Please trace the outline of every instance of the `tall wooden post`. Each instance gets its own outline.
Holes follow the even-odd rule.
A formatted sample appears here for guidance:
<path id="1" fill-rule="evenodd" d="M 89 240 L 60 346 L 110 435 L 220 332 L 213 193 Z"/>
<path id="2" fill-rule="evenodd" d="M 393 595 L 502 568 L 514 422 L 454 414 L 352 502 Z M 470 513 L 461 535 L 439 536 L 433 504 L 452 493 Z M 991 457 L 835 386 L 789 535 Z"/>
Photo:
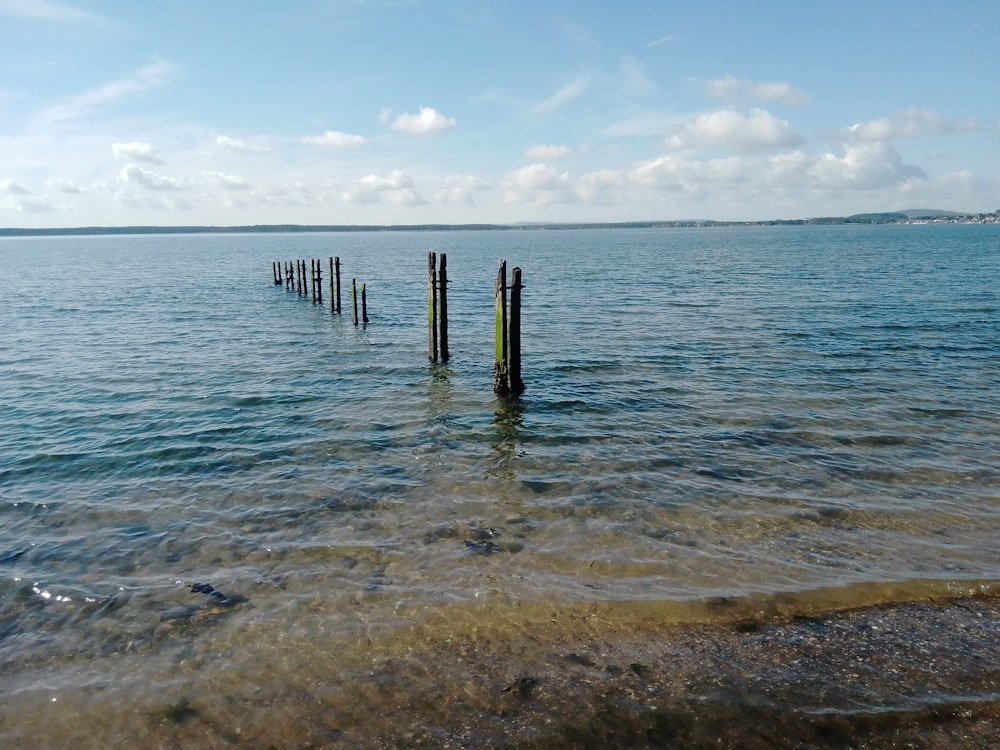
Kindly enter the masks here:
<path id="1" fill-rule="evenodd" d="M 524 392 L 524 385 L 521 375 L 521 336 L 520 332 L 521 306 L 522 272 L 520 267 L 514 267 L 512 273 L 510 292 L 510 304 L 508 330 L 508 350 L 509 364 L 508 368 L 509 390 L 512 395 L 518 395 Z"/>
<path id="2" fill-rule="evenodd" d="M 285 272 L 286 290 L 291 290 L 294 285 L 294 277 L 292 265 L 291 261 L 286 261 L 285 266 Z"/>
<path id="3" fill-rule="evenodd" d="M 353 323 L 356 327 L 359 323 L 358 312 L 358 303 L 357 296 L 356 279 L 352 279 L 351 290 L 353 310 Z"/>
<path id="4" fill-rule="evenodd" d="M 366 284 L 363 282 L 361 290 L 362 312 L 362 322 L 366 324 L 369 322 L 367 311 L 366 288 Z"/>
<path id="5" fill-rule="evenodd" d="M 280 264 L 277 262 L 272 262 L 273 279 L 274 285 L 279 285 L 283 284 L 281 276 Z"/>
<path id="6" fill-rule="evenodd" d="M 495 283 L 495 332 L 496 336 L 495 345 L 494 392 L 501 395 L 509 395 L 507 347 L 506 283 L 506 261 L 501 260 Z"/>
<path id="7" fill-rule="evenodd" d="M 506 282 L 506 261 L 501 261 L 495 285 L 496 349 L 496 357 L 494 369 L 494 391 L 500 396 L 517 396 L 524 392 L 524 384 L 521 377 L 521 339 L 520 332 L 522 275 L 519 267 L 512 268 L 512 279 L 509 288 Z M 510 306 L 508 317 L 507 298 L 508 288 L 510 292 Z"/>
<path id="8" fill-rule="evenodd" d="M 314 283 L 313 287 L 314 295 L 314 302 L 317 304 L 322 304 L 323 300 L 322 273 L 322 264 L 320 259 L 314 259 Z"/>
<path id="9" fill-rule="evenodd" d="M 336 311 L 338 314 L 342 312 L 341 301 L 341 280 L 340 259 L 338 255 L 335 259 L 336 289 Z"/>
<path id="10" fill-rule="evenodd" d="M 437 322 L 438 318 L 437 303 L 437 285 L 436 252 L 428 252 L 428 356 L 431 362 L 438 361 L 438 329 Z"/>
<path id="11" fill-rule="evenodd" d="M 446 362 L 449 358 L 448 327 L 447 284 L 447 256 L 443 252 L 440 257 L 440 270 L 438 276 L 438 326 L 439 330 L 438 335 L 441 360 Z"/>
<path id="12" fill-rule="evenodd" d="M 329 277 L 331 313 L 336 313 L 336 301 L 334 283 L 334 261 L 331 256 L 329 259 Z"/>

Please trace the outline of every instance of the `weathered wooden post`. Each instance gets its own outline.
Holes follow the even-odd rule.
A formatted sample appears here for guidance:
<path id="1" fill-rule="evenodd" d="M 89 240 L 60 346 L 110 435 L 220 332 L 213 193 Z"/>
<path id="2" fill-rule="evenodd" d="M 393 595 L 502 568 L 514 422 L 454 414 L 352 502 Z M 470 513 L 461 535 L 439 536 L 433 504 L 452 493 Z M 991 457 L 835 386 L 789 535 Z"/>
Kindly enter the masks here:
<path id="1" fill-rule="evenodd" d="M 334 293 L 333 284 L 333 258 L 330 258 L 330 312 L 337 312 L 337 297 Z"/>
<path id="2" fill-rule="evenodd" d="M 525 389 L 521 374 L 521 335 L 520 335 L 522 272 L 520 267 L 516 267 L 512 269 L 508 331 L 508 350 L 509 364 L 508 368 L 509 390 L 512 395 L 520 395 Z"/>
<path id="3" fill-rule="evenodd" d="M 280 264 L 277 262 L 272 262 L 273 279 L 274 285 L 281 285 L 283 282 L 281 277 L 281 273 Z"/>
<path id="4" fill-rule="evenodd" d="M 358 312 L 358 303 L 357 296 L 356 279 L 352 279 L 351 289 L 353 310 L 353 323 L 356 327 L 359 323 Z"/>
<path id="5" fill-rule="evenodd" d="M 524 384 L 521 378 L 521 349 L 520 326 L 521 294 L 521 268 L 515 267 L 512 271 L 512 281 L 509 288 L 506 282 L 506 262 L 501 260 L 495 285 L 496 349 L 496 359 L 494 369 L 494 390 L 497 394 L 505 396 L 518 396 L 524 391 Z M 511 292 L 510 303 L 510 314 L 508 318 L 507 295 L 508 288 Z"/>
<path id="6" fill-rule="evenodd" d="M 437 362 L 439 353 L 438 344 L 438 329 L 437 322 L 438 318 L 437 303 L 437 285 L 436 252 L 428 252 L 428 357 L 433 362 Z"/>
<path id="7" fill-rule="evenodd" d="M 323 300 L 322 273 L 322 264 L 320 259 L 313 260 L 314 266 L 313 302 L 317 304 L 322 304 Z"/>
<path id="8" fill-rule="evenodd" d="M 439 339 L 440 354 L 442 361 L 447 361 L 449 357 L 448 328 L 447 283 L 447 256 L 443 252 L 440 257 L 440 268 L 438 276 L 438 285 L 439 293 L 438 297 Z"/>
<path id="9" fill-rule="evenodd" d="M 303 260 L 299 259 L 297 262 L 298 273 L 297 284 L 297 291 L 300 296 L 304 295 L 304 288 L 303 290 L 305 273 Z"/>
<path id="10" fill-rule="evenodd" d="M 447 267 L 446 254 L 441 253 L 439 271 L 436 266 L 437 254 L 431 251 L 428 255 L 428 327 L 429 331 L 428 346 L 428 356 L 431 361 L 445 361 L 449 358 L 448 343 L 447 312 Z"/>
<path id="11" fill-rule="evenodd" d="M 286 291 L 291 290 L 294 286 L 294 274 L 293 267 L 291 261 L 286 261 L 285 265 L 285 269 Z"/>
<path id="12" fill-rule="evenodd" d="M 341 297 L 341 265 L 339 256 L 335 257 L 336 281 L 336 311 L 338 314 L 342 312 Z"/>
<path id="13" fill-rule="evenodd" d="M 362 309 L 362 322 L 366 324 L 369 322 L 367 311 L 366 290 L 366 284 L 363 282 L 361 291 Z"/>
<path id="14" fill-rule="evenodd" d="M 506 284 L 506 261 L 501 260 L 495 283 L 495 337 L 494 392 L 506 396 L 509 392 L 507 346 Z"/>

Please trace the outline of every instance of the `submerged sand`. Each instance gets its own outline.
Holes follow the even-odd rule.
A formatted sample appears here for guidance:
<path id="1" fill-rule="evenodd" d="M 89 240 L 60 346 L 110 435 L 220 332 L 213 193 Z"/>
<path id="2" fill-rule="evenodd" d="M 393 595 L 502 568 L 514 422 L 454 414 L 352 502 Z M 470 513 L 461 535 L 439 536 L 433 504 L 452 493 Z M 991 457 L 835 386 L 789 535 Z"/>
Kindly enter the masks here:
<path id="1" fill-rule="evenodd" d="M 422 625 L 413 631 L 339 655 L 315 654 L 323 669 L 310 671 L 296 655 L 272 680 L 232 691 L 233 681 L 206 666 L 186 684 L 167 685 L 158 699 L 130 705 L 110 687 L 93 692 L 67 712 L 14 713 L 15 702 L 0 710 L 0 743 L 7 747 L 268 748 L 995 748 L 1000 734 L 1000 598 L 984 596 L 893 604 L 798 616 L 754 616 L 738 611 L 713 623 L 664 624 L 648 614 L 611 622 L 595 610 L 553 610 L 548 618 L 527 617 L 516 627 L 484 617 L 480 627 L 450 629 L 442 623 Z"/>

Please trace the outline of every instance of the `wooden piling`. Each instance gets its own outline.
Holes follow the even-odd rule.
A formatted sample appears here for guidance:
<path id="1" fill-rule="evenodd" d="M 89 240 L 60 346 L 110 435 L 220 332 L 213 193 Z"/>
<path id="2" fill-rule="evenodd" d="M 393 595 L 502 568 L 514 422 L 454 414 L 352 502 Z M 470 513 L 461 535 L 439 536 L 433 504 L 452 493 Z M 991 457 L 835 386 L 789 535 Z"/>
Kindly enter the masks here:
<path id="1" fill-rule="evenodd" d="M 316 259 L 312 261 L 313 263 L 313 302 L 316 304 L 322 304 L 323 300 L 322 269 L 322 264 L 320 259 Z"/>
<path id="2" fill-rule="evenodd" d="M 280 266 L 278 262 L 272 262 L 273 279 L 274 285 L 282 285 L 281 271 Z"/>
<path id="3" fill-rule="evenodd" d="M 366 324 L 369 322 L 367 311 L 366 289 L 366 285 L 364 282 L 361 289 L 362 311 L 362 322 Z"/>
<path id="4" fill-rule="evenodd" d="M 501 260 L 495 283 L 495 354 L 494 377 L 494 392 L 500 395 L 509 395 L 507 345 L 506 285 L 506 261 Z"/>
<path id="5" fill-rule="evenodd" d="M 521 334 L 520 330 L 521 312 L 521 306 L 522 272 L 520 267 L 512 268 L 510 292 L 509 321 L 507 335 L 509 364 L 508 368 L 509 390 L 512 395 L 520 395 L 524 390 L 524 384 L 521 375 Z"/>
<path id="6" fill-rule="evenodd" d="M 431 251 L 428 255 L 428 355 L 430 360 L 436 362 L 440 358 L 443 362 L 449 359 L 448 339 L 447 308 L 447 263 L 446 254 L 442 253 L 440 257 L 440 267 L 437 266 L 437 254 Z"/>
<path id="7" fill-rule="evenodd" d="M 341 278 L 340 259 L 338 255 L 334 260 L 335 265 L 336 285 L 336 311 L 338 314 L 342 312 L 341 301 Z"/>
<path id="8" fill-rule="evenodd" d="M 356 279 L 352 279 L 351 290 L 353 310 L 353 324 L 357 327 L 359 323 L 358 312 L 358 303 L 357 296 Z"/>
<path id="9" fill-rule="evenodd" d="M 522 275 L 520 267 L 512 268 L 512 280 L 509 288 L 506 279 L 506 262 L 501 260 L 495 284 L 496 352 L 494 371 L 494 391 L 500 396 L 517 396 L 524 392 L 524 384 L 521 375 L 521 339 L 520 332 Z M 508 316 L 507 295 L 508 288 L 510 290 L 510 307 Z"/>
<path id="10" fill-rule="evenodd" d="M 428 356 L 431 362 L 437 362 L 439 353 L 438 338 L 437 281 L 436 252 L 428 252 Z"/>
<path id="11" fill-rule="evenodd" d="M 337 298 L 334 293 L 333 284 L 333 258 L 330 258 L 330 312 L 334 313 L 337 312 Z"/>
<path id="12" fill-rule="evenodd" d="M 448 323 L 447 284 L 447 256 L 443 252 L 440 257 L 440 267 L 438 277 L 438 314 L 439 320 L 438 325 L 439 331 L 438 335 L 441 359 L 446 362 L 449 358 Z"/>
<path id="13" fill-rule="evenodd" d="M 291 261 L 285 261 L 285 282 L 286 292 L 292 289 L 294 285 L 294 276 Z"/>

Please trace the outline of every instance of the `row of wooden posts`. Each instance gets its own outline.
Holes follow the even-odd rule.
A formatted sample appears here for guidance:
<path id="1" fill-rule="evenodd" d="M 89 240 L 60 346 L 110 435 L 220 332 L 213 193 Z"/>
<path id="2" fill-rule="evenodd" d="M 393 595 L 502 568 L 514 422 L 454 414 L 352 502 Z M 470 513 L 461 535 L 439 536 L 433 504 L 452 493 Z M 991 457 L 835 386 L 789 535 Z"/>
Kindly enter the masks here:
<path id="1" fill-rule="evenodd" d="M 308 275 L 305 260 L 272 263 L 274 285 L 284 285 L 288 291 L 296 291 L 301 296 L 310 296 L 310 281 L 312 301 L 317 304 L 323 304 L 323 276 L 322 261 L 318 259 L 311 259 Z M 330 309 L 332 313 L 338 314 L 342 313 L 340 257 L 330 257 L 329 262 Z M 359 325 L 359 315 L 357 285 L 357 279 L 351 279 L 351 293 L 354 325 Z M 361 322 L 368 323 L 366 286 L 363 282 L 361 289 Z"/>
<path id="2" fill-rule="evenodd" d="M 508 284 L 506 261 L 501 259 L 495 285 L 495 315 L 496 341 L 494 371 L 494 392 L 504 396 L 518 396 L 526 389 L 521 376 L 521 339 L 520 332 L 522 273 L 519 267 L 514 267 Z M 428 357 L 433 362 L 447 362 L 450 356 L 448 330 L 448 283 L 446 254 L 429 252 L 428 259 Z M 314 304 L 323 304 L 323 265 L 320 259 L 309 260 L 308 273 L 305 260 L 281 262 L 277 261 L 272 264 L 274 284 L 307 297 L 311 295 Z M 335 314 L 341 314 L 341 277 L 339 257 L 330 257 L 329 265 L 330 311 Z M 360 293 L 361 315 L 359 320 L 357 280 L 352 278 L 351 289 L 354 326 L 368 322 L 366 285 L 362 283 Z"/>

